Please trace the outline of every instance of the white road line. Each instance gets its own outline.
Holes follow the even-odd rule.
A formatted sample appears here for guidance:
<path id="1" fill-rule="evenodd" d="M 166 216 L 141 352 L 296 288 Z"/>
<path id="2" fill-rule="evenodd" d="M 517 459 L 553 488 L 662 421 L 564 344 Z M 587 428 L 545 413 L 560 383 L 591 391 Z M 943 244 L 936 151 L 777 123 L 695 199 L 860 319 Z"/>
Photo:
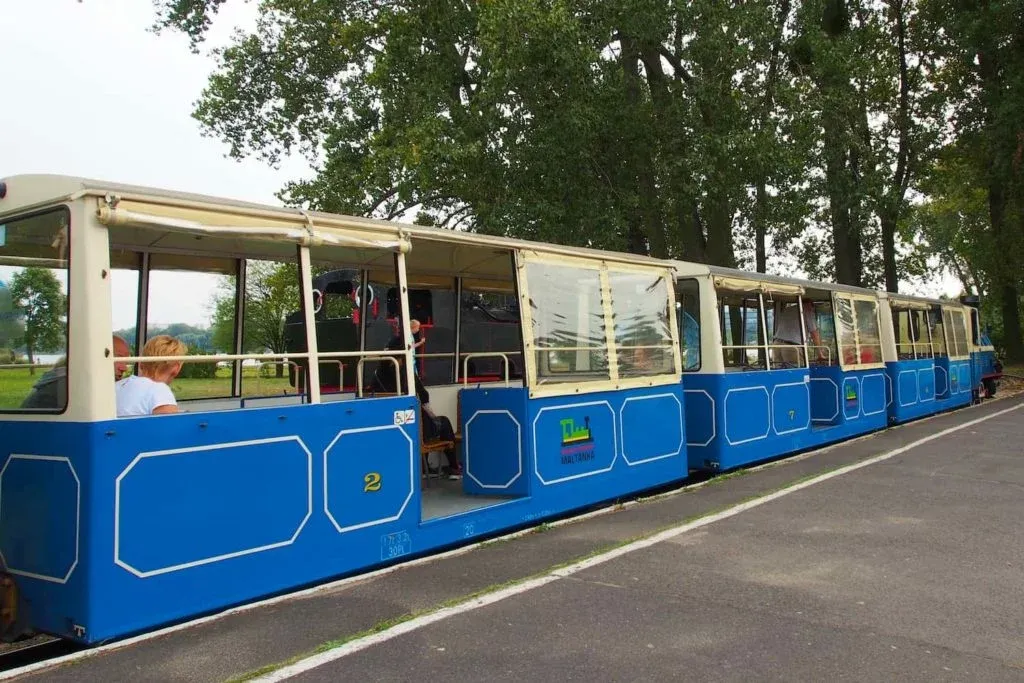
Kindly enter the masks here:
<path id="1" fill-rule="evenodd" d="M 253 683 L 271 683 L 285 680 L 371 647 L 454 616 L 466 613 L 514 596 L 519 595 L 590 568 L 741 513 L 808 487 L 876 463 L 887 460 L 929 442 L 1024 407 L 1023 403 L 936 433 L 887 452 L 850 465 L 845 466 L 722 511 L 664 531 L 518 584 L 406 621 L 384 631 L 350 641 L 334 649 L 305 659 L 258 678 L 252 679 Z"/>
<path id="2" fill-rule="evenodd" d="M 437 554 L 430 555 L 309 588 L 238 606 L 217 613 L 90 649 L 18 668 L 0 673 L 0 681 L 8 680 L 35 672 L 103 654 L 252 610 L 333 590 L 346 585 L 374 579 L 401 570 L 457 556 L 497 543 L 513 539 L 533 533 L 538 527 L 530 527 L 521 530 Z M 619 511 L 641 503 L 662 499 L 701 488 L 715 482 L 714 478 L 694 484 L 685 484 L 675 489 L 652 496 L 637 499 L 551 522 L 545 525 L 551 528 L 579 522 Z M 853 439 L 828 445 L 803 454 L 745 469 L 750 472 L 777 466 L 833 450 L 843 446 L 880 435 L 901 427 L 901 425 L 882 431 L 869 433 Z M 1024 407 L 1023 403 L 1018 405 L 969 422 L 941 433 L 946 434 Z M 503 590 L 453 607 L 458 608 L 479 600 L 489 600 L 484 605 L 498 601 L 489 596 L 508 597 Z M 894 451 L 893 455 L 937 437 L 934 435 Z M 387 636 L 385 640 L 398 634 L 393 629 L 374 635 Z M 916 424 L 952 413 L 940 413 L 915 422 Z M 444 613 L 444 618 L 451 616 L 446 609 L 423 617 Z M 518 589 L 530 582 L 525 582 L 504 590 Z M 416 622 L 411 620 L 393 628 Z M 996 400 L 1011 400 L 1011 396 Z"/>

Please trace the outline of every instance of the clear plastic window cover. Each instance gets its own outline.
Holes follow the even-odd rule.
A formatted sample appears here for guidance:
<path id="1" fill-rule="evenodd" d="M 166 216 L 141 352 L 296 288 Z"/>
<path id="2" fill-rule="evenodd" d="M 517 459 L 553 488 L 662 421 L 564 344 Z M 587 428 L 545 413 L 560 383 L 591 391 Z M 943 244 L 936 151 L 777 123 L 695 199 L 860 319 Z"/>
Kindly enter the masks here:
<path id="1" fill-rule="evenodd" d="M 855 350 L 856 346 L 855 327 L 855 321 L 852 300 L 840 297 L 836 297 L 834 310 L 836 323 L 836 331 L 838 343 L 841 349 L 851 349 Z"/>
<path id="2" fill-rule="evenodd" d="M 66 356 L 67 352 L 68 218 L 64 208 L 2 223 L 4 240 L 0 248 L 0 390 L 0 411 L 62 412 L 67 404 Z M 31 374 L 26 364 L 31 361 L 37 365 Z"/>
<path id="3" fill-rule="evenodd" d="M 968 356 L 969 350 L 966 336 L 965 321 L 962 311 L 952 311 L 952 317 L 953 323 L 952 327 L 956 353 L 957 356 Z"/>
<path id="4" fill-rule="evenodd" d="M 595 379 L 609 379 L 608 354 L 599 270 L 540 262 L 527 262 L 526 267 L 534 341 L 537 352 L 537 377 L 543 381 L 575 381 L 580 374 Z"/>
<path id="5" fill-rule="evenodd" d="M 675 368 L 670 319 L 668 285 L 663 277 L 649 273 L 633 273 L 610 271 L 608 277 L 612 308 L 616 349 L 620 377 L 633 377 L 674 373 Z"/>

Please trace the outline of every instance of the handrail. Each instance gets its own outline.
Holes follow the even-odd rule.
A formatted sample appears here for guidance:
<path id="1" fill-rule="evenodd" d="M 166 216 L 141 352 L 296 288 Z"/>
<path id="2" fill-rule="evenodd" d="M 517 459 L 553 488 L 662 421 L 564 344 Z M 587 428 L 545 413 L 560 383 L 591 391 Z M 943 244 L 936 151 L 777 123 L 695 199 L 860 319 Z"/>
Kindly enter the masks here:
<path id="1" fill-rule="evenodd" d="M 337 364 L 339 368 L 339 389 L 343 389 L 344 385 L 344 365 L 342 361 L 333 359 L 318 359 L 318 366 L 326 363 L 333 364 Z"/>
<path id="2" fill-rule="evenodd" d="M 364 385 L 363 376 L 363 367 L 368 357 L 361 357 L 357 363 L 357 397 L 362 398 Z M 378 361 L 385 358 L 393 363 L 395 367 L 396 377 L 396 381 L 400 387 L 399 377 L 401 373 L 401 368 L 396 358 L 392 355 L 382 355 L 377 358 Z"/>
<path id="3" fill-rule="evenodd" d="M 463 371 L 462 376 L 463 382 L 463 386 L 468 386 L 468 363 L 471 358 L 498 357 L 504 361 L 504 378 L 505 386 L 509 387 L 509 368 L 510 364 L 507 355 L 503 352 L 481 352 L 479 353 L 468 353 L 463 360 Z"/>
<path id="4" fill-rule="evenodd" d="M 826 360 L 828 365 L 832 366 L 832 347 L 829 345 L 807 345 L 806 347 L 808 350 L 813 349 L 823 349 L 827 352 L 827 356 Z"/>
<path id="5" fill-rule="evenodd" d="M 301 389 L 302 385 L 300 381 L 300 374 L 302 369 L 296 362 L 289 359 L 279 360 L 262 361 L 256 364 L 256 393 L 260 396 L 260 382 L 262 378 L 261 369 L 265 366 L 271 366 L 288 365 L 294 368 L 296 375 L 296 395 L 301 395 Z"/>
<path id="6" fill-rule="evenodd" d="M 820 349 L 825 349 L 828 355 L 827 360 L 828 364 L 832 365 L 831 351 L 831 347 L 824 345 L 783 344 L 759 344 L 755 345 L 721 345 L 720 348 L 724 350 L 745 350 L 753 349 L 760 350 L 783 349 L 797 349 L 801 350 Z M 805 367 L 809 367 L 809 358 L 805 358 Z"/>

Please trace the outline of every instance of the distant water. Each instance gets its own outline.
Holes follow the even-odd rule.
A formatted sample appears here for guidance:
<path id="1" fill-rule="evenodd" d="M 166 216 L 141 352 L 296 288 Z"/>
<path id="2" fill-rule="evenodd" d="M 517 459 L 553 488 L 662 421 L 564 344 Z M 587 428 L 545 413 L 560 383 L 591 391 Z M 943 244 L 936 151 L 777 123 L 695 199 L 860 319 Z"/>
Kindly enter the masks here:
<path id="1" fill-rule="evenodd" d="M 34 359 L 37 364 L 44 365 L 53 365 L 65 356 L 62 354 L 35 354 Z"/>

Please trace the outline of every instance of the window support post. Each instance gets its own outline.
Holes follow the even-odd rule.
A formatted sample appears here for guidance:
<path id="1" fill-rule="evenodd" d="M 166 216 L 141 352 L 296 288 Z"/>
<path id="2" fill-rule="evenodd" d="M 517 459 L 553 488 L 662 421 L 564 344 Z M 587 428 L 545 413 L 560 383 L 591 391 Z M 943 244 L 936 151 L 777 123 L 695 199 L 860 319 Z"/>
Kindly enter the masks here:
<path id="1" fill-rule="evenodd" d="M 804 354 L 804 367 L 809 368 L 809 352 L 806 325 L 803 314 L 803 300 L 802 295 L 798 295 L 797 300 L 797 308 L 801 330 L 801 337 L 803 341 Z"/>
<path id="2" fill-rule="evenodd" d="M 315 314 L 312 290 L 310 254 L 307 246 L 298 246 L 298 254 L 300 289 L 302 300 L 302 306 L 306 335 L 308 358 L 307 383 L 310 403 L 319 404 L 321 399 L 320 392 L 319 366 Z"/>
<path id="3" fill-rule="evenodd" d="M 404 343 L 405 361 L 405 371 L 408 395 L 415 395 L 415 382 L 412 353 L 412 340 L 409 327 L 410 323 L 410 312 L 408 296 L 408 286 L 406 270 L 405 253 L 398 251 L 395 256 L 396 280 L 399 290 L 400 316 L 400 332 Z"/>
<path id="4" fill-rule="evenodd" d="M 763 292 L 758 292 L 759 312 L 762 332 L 764 340 L 764 345 L 766 370 L 770 371 L 771 367 L 770 350 L 768 340 L 768 332 L 766 322 L 766 317 L 764 307 L 764 301 Z"/>

